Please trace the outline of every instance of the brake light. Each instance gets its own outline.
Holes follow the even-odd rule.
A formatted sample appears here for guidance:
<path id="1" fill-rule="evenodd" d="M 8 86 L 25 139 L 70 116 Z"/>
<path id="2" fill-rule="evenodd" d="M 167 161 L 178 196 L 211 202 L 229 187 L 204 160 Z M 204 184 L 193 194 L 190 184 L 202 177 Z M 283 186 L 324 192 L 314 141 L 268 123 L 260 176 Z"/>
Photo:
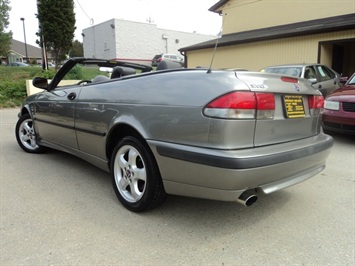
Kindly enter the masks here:
<path id="1" fill-rule="evenodd" d="M 257 103 L 257 110 L 275 110 L 275 99 L 273 94 L 269 93 L 256 93 Z"/>
<path id="2" fill-rule="evenodd" d="M 217 98 L 205 106 L 204 111 L 204 115 L 211 117 L 234 119 L 272 119 L 274 115 L 275 105 L 275 99 L 273 94 L 268 93 L 264 93 L 246 92 L 239 91 L 237 92 L 232 92 L 221 96 Z"/>
<path id="3" fill-rule="evenodd" d="M 313 115 L 319 115 L 324 107 L 324 97 L 321 95 L 314 95 L 309 97 L 309 102 L 310 114 Z"/>
<path id="4" fill-rule="evenodd" d="M 296 78 L 282 76 L 281 79 L 283 82 L 298 83 L 298 79 Z"/>
<path id="5" fill-rule="evenodd" d="M 309 97 L 309 105 L 311 109 L 319 109 L 324 108 L 324 97 L 320 95 L 316 95 Z"/>
<path id="6" fill-rule="evenodd" d="M 211 102 L 207 105 L 207 108 L 220 108 L 225 109 L 223 108 L 232 109 L 255 109 L 256 107 L 256 103 L 255 94 L 252 92 L 233 92 L 228 94 L 227 94 L 220 97 Z"/>

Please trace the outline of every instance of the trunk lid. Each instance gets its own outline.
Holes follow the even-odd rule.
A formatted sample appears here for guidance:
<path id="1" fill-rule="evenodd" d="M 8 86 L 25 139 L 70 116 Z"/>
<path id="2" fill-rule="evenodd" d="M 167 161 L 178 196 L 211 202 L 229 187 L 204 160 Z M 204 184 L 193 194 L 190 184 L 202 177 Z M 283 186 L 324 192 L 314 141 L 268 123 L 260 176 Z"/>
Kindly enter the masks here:
<path id="1" fill-rule="evenodd" d="M 255 126 L 254 137 L 254 146 L 262 146 L 291 141 L 309 137 L 319 134 L 320 130 L 320 116 L 321 110 L 320 106 L 314 103 L 315 98 L 322 101 L 321 93 L 310 85 L 308 81 L 300 78 L 270 74 L 247 72 L 236 72 L 236 77 L 247 85 L 252 92 L 261 93 L 267 93 L 274 95 L 275 107 L 273 111 L 258 110 Z"/>

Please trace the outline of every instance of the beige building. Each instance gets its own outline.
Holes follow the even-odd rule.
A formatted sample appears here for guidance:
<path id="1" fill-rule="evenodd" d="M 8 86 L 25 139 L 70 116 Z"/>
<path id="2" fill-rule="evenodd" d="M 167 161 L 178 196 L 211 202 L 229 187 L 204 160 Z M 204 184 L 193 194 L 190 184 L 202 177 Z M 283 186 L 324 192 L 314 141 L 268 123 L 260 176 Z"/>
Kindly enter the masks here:
<path id="1" fill-rule="evenodd" d="M 249 70 L 258 71 L 264 67 L 270 65 L 301 63 L 319 63 L 324 64 L 345 75 L 349 75 L 355 71 L 355 0 L 226 0 L 221 0 L 208 10 L 222 16 L 222 37 L 218 39 L 218 44 L 213 62 L 213 68 L 244 68 Z M 217 41 L 213 40 L 182 48 L 180 52 L 184 55 L 188 67 L 205 66 L 210 65 L 214 49 Z"/>
<path id="2" fill-rule="evenodd" d="M 0 56 L 0 63 L 5 64 L 5 65 L 10 63 L 17 62 L 31 63 L 35 62 L 40 63 L 42 62 L 42 51 L 40 47 L 38 47 L 28 44 L 23 43 L 23 42 L 12 39 L 10 50 L 8 51 L 7 55 L 3 56 Z M 52 53 L 47 53 L 47 58 L 49 62 L 53 62 L 53 58 L 51 54 Z"/>

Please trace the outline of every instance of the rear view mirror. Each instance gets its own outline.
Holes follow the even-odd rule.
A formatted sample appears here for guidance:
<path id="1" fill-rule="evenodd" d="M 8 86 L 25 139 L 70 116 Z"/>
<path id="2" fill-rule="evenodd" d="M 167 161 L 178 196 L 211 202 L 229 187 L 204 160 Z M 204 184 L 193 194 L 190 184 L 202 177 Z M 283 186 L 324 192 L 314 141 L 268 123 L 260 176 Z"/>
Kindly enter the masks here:
<path id="1" fill-rule="evenodd" d="M 46 78 L 36 77 L 35 77 L 32 82 L 32 83 L 34 87 L 47 90 L 48 86 L 48 80 Z"/>

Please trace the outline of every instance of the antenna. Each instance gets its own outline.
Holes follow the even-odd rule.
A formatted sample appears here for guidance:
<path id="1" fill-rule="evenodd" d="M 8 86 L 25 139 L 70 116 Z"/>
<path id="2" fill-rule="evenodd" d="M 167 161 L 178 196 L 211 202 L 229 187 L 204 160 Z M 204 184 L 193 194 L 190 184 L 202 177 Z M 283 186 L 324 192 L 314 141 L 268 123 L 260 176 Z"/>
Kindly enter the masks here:
<path id="1" fill-rule="evenodd" d="M 214 58 L 218 44 L 220 36 L 219 35 L 216 41 L 216 44 L 215 44 L 212 57 L 209 68 L 207 71 L 207 74 L 210 74 L 212 69 L 212 65 L 214 60 Z"/>
<path id="2" fill-rule="evenodd" d="M 217 37 L 216 43 L 214 47 L 214 48 L 211 60 L 210 65 L 207 71 L 207 75 L 208 74 L 212 73 L 212 66 L 214 59 L 214 58 L 217 48 L 219 41 L 220 37 L 221 38 L 223 34 L 223 28 L 226 16 L 227 16 L 227 13 L 225 13 L 225 15 L 223 19 L 221 29 L 219 33 L 217 35 L 218 39 Z"/>

